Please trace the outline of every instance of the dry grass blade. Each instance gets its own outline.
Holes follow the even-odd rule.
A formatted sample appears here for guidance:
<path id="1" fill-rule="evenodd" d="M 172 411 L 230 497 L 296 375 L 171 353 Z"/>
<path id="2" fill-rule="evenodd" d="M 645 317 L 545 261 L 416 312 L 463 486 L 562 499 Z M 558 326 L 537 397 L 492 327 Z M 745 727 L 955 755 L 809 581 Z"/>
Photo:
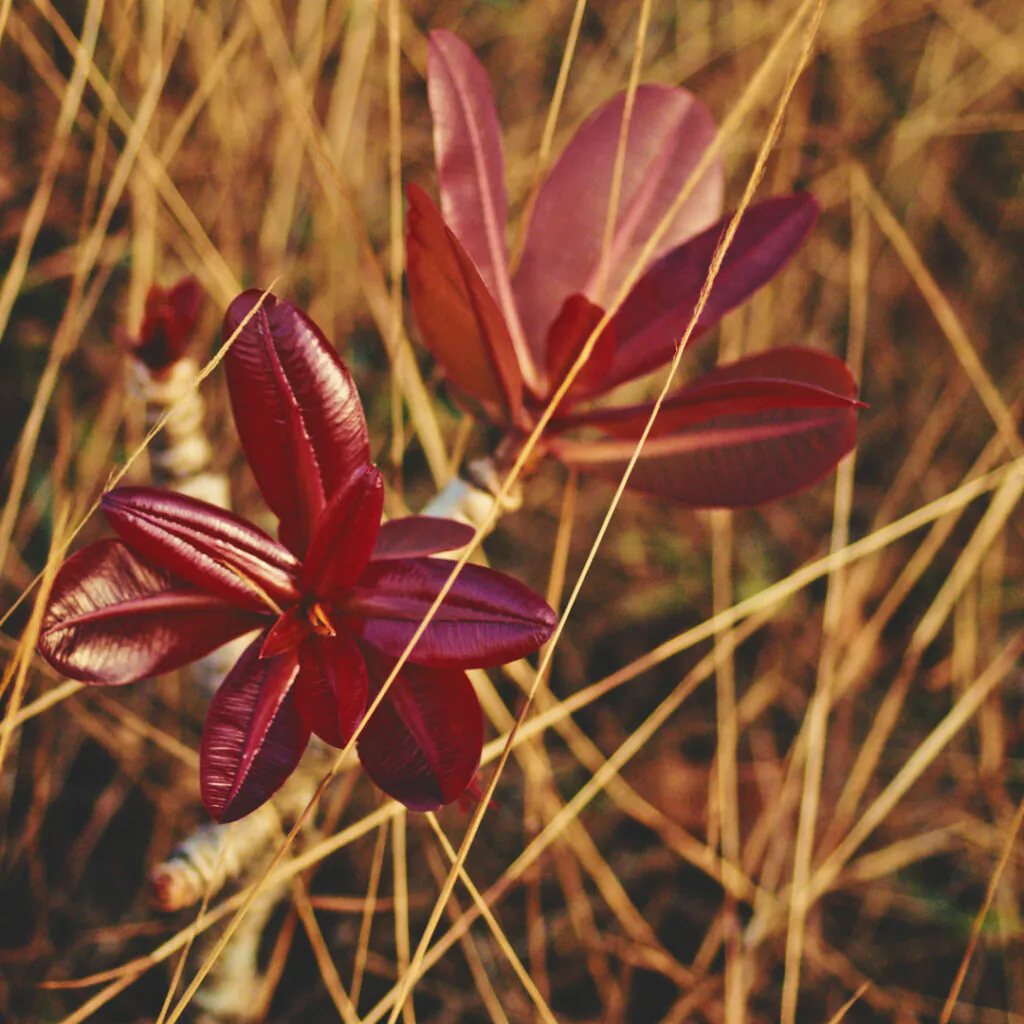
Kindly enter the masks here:
<path id="1" fill-rule="evenodd" d="M 951 1019 L 985 922 L 1024 820 L 1024 799 L 1018 807 L 1006 836 L 1004 846 L 999 859 L 993 871 L 983 904 L 975 918 L 963 958 L 939 1018 L 939 1024 L 946 1024 Z"/>

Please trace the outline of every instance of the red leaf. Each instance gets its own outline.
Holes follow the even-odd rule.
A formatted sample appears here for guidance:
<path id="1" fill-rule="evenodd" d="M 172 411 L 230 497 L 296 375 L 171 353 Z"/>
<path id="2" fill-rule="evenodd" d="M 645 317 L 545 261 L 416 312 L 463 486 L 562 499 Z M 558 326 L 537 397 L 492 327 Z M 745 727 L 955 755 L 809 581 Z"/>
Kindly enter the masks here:
<path id="1" fill-rule="evenodd" d="M 670 395 L 663 404 L 649 437 L 661 437 L 726 417 L 750 416 L 774 410 L 819 409 L 847 409 L 859 407 L 854 380 L 844 362 L 828 354 L 801 348 L 779 348 L 716 368 L 692 384 Z M 638 439 L 649 418 L 653 403 L 648 402 L 632 406 L 603 408 L 559 419 L 560 430 L 591 426 L 621 438 Z"/>
<path id="2" fill-rule="evenodd" d="M 300 566 L 290 552 L 268 535 L 241 518 L 208 503 L 178 493 L 147 487 L 122 487 L 106 493 L 101 501 L 104 514 L 117 533 L 137 553 L 191 584 L 246 609 L 265 612 L 272 610 L 263 594 L 279 605 L 294 602 L 298 597 L 295 575 Z"/>
<path id="3" fill-rule="evenodd" d="M 581 294 L 568 296 L 548 334 L 545 352 L 545 366 L 549 392 L 553 392 L 560 384 L 580 354 L 585 344 L 604 316 L 604 311 Z M 576 378 L 569 392 L 571 396 L 584 395 L 599 387 L 610 367 L 616 348 L 616 337 L 610 323 L 601 333 L 587 362 Z"/>
<path id="4" fill-rule="evenodd" d="M 450 31 L 435 31 L 430 34 L 427 73 L 428 97 L 433 121 L 434 147 L 443 218 L 472 260 L 491 295 L 496 298 L 511 332 L 515 332 L 518 320 L 509 279 L 505 238 L 507 216 L 501 134 L 487 73 L 469 48 Z"/>
<path id="5" fill-rule="evenodd" d="M 38 645 L 39 653 L 60 673 L 87 683 L 124 684 L 182 667 L 236 637 L 266 623 L 265 617 L 242 609 L 185 584 L 166 571 L 147 564 L 120 541 L 111 539 L 95 543 L 76 553 L 59 569 L 44 618 Z"/>
<path id="6" fill-rule="evenodd" d="M 243 447 L 265 500 L 280 520 L 279 538 L 296 555 L 303 556 L 329 496 L 345 483 L 356 469 L 369 462 L 369 443 L 363 411 L 351 375 L 317 326 L 302 311 L 270 294 L 228 351 L 225 362 L 233 412 Z M 224 319 L 224 338 L 228 338 L 258 301 L 262 292 L 249 289 L 233 301 Z"/>
<path id="7" fill-rule="evenodd" d="M 558 619 L 548 605 L 529 588 L 500 572 L 466 564 L 414 650 L 412 661 L 437 668 L 490 667 L 506 663 L 537 649 L 551 634 Z M 371 562 L 346 600 L 345 612 L 361 620 L 359 636 L 394 658 L 402 653 L 451 572 L 453 563 L 440 559 L 414 558 Z"/>
<path id="8" fill-rule="evenodd" d="M 345 747 L 366 710 L 368 689 L 366 666 L 360 649 L 350 635 L 343 631 L 334 637 L 313 636 L 300 650 L 301 673 L 295 688 L 295 697 L 300 714 L 313 732 L 326 742 L 337 747 Z"/>
<path id="9" fill-rule="evenodd" d="M 234 821 L 257 809 L 283 784 L 298 763 L 309 739 L 309 730 L 298 713 L 292 689 L 299 672 L 299 658 L 295 651 L 268 659 L 259 659 L 259 651 L 264 639 L 262 634 L 246 649 L 213 698 L 206 720 L 200 748 L 200 783 L 203 802 L 211 816 L 220 823 Z"/>
<path id="10" fill-rule="evenodd" d="M 522 376 L 505 319 L 472 261 L 424 191 L 415 185 L 408 185 L 407 194 L 409 205 L 407 224 L 407 276 L 411 303 L 424 343 L 455 386 L 488 406 L 491 416 L 515 423 L 522 408 Z"/>
<path id="11" fill-rule="evenodd" d="M 612 321 L 620 343 L 602 391 L 649 372 L 671 360 L 679 341 L 688 326 L 728 218 L 723 218 L 708 230 L 675 249 L 652 266 L 629 294 Z M 798 249 L 817 220 L 818 204 L 812 196 L 805 194 L 773 198 L 749 207 L 741 220 L 691 339 L 703 334 L 775 276 Z"/>
<path id="12" fill-rule="evenodd" d="M 313 633 L 313 626 L 303 606 L 297 605 L 289 608 L 281 615 L 267 632 L 262 643 L 259 656 L 264 659 L 275 657 L 296 648 Z"/>
<path id="13" fill-rule="evenodd" d="M 357 742 L 360 759 L 368 775 L 380 789 L 413 810 L 428 811 L 457 800 L 472 781 L 479 765 L 483 736 L 482 715 L 474 689 L 463 671 L 440 670 L 407 663 L 392 683 L 384 699 L 365 726 Z M 393 663 L 367 650 L 368 669 L 378 688 L 387 676 Z"/>
<path id="14" fill-rule="evenodd" d="M 856 412 L 851 410 L 778 410 L 745 417 L 725 417 L 730 422 L 710 423 L 702 427 L 649 441 L 631 476 L 630 489 L 696 507 L 744 507 L 772 501 L 803 489 L 830 471 L 856 443 Z M 631 442 L 576 442 L 557 438 L 552 444 L 551 452 L 565 463 L 618 482 L 635 445 Z"/>
<path id="15" fill-rule="evenodd" d="M 544 365 L 543 344 L 566 296 L 581 292 L 600 304 L 613 297 L 658 223 L 669 209 L 715 135 L 715 125 L 707 109 L 686 90 L 649 84 L 638 88 L 629 128 L 621 195 L 604 292 L 595 294 L 613 172 L 624 107 L 624 93 L 604 105 L 580 127 L 544 181 L 529 225 L 526 245 L 513 284 L 522 323 L 537 363 Z M 721 214 L 725 179 L 720 160 L 716 158 L 694 189 L 654 254 L 655 259 L 713 223 Z"/>
<path id="16" fill-rule="evenodd" d="M 382 523 L 371 560 L 417 557 L 458 550 L 470 542 L 475 534 L 474 528 L 465 523 L 443 518 L 427 516 L 409 516 Z"/>
<path id="17" fill-rule="evenodd" d="M 384 497 L 383 479 L 375 466 L 364 465 L 331 497 L 317 526 L 304 561 L 300 577 L 303 593 L 319 598 L 326 597 L 339 593 L 357 580 L 370 559 L 380 526 Z"/>

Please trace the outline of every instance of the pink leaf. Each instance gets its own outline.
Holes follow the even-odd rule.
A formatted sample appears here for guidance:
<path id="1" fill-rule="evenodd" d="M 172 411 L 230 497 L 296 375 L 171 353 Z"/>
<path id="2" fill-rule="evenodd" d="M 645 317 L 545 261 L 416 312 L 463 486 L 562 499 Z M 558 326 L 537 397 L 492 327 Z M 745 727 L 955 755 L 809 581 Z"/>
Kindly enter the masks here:
<path id="1" fill-rule="evenodd" d="M 363 656 L 354 640 L 344 631 L 333 637 L 313 636 L 300 650 L 302 670 L 294 692 L 300 714 L 313 732 L 326 742 L 337 747 L 345 747 L 366 710 L 368 687 L 366 667 Z"/>
<path id="2" fill-rule="evenodd" d="M 143 561 L 120 541 L 111 539 L 91 544 L 68 559 L 57 574 L 43 622 L 38 647 L 40 653 L 58 672 L 86 683 L 123 684 L 176 669 L 199 658 L 237 636 L 263 625 L 267 619 L 196 589 Z"/>
<path id="3" fill-rule="evenodd" d="M 470 542 L 475 534 L 474 528 L 465 523 L 443 518 L 427 516 L 408 516 L 381 524 L 373 554 L 372 560 L 417 557 L 458 550 Z"/>
<path id="4" fill-rule="evenodd" d="M 624 108 L 624 93 L 604 105 L 580 127 L 543 183 L 528 229 L 528 238 L 513 285 L 522 324 L 538 365 L 545 363 L 542 346 L 566 296 L 580 292 L 601 305 L 613 297 L 661 219 L 666 214 L 715 136 L 715 125 L 707 109 L 686 90 L 649 84 L 638 89 L 630 122 L 621 195 L 604 291 L 596 294 L 608 203 Z M 714 222 L 721 214 L 725 180 L 720 159 L 715 158 L 662 239 L 654 258 L 666 253 Z"/>
<path id="5" fill-rule="evenodd" d="M 259 659 L 262 634 L 246 649 L 213 698 L 206 720 L 200 750 L 200 783 L 203 802 L 211 816 L 220 823 L 234 821 L 257 809 L 281 786 L 295 768 L 308 742 L 309 730 L 298 713 L 292 689 L 299 672 L 299 659 L 296 651 L 268 659 Z"/>
<path id="6" fill-rule="evenodd" d="M 409 205 L 407 224 L 407 276 L 411 303 L 424 343 L 455 386 L 488 407 L 490 416 L 514 423 L 520 415 L 522 404 L 522 376 L 504 317 L 473 263 L 424 191 L 413 184 L 406 189 Z"/>
<path id="7" fill-rule="evenodd" d="M 612 321 L 620 343 L 611 367 L 601 391 L 654 370 L 672 359 L 677 345 L 688 326 L 728 218 L 724 218 L 709 229 L 671 252 L 651 267 L 627 297 Z M 818 204 L 811 195 L 794 195 L 769 199 L 748 208 L 735 233 L 692 338 L 700 336 L 774 277 L 802 244 L 817 219 Z"/>
<path id="8" fill-rule="evenodd" d="M 104 494 L 101 508 L 112 527 L 134 551 L 191 584 L 243 608 L 266 612 L 272 610 L 266 598 L 280 605 L 297 600 L 295 575 L 300 566 L 290 552 L 268 535 L 241 518 L 205 502 L 173 492 L 147 487 L 122 487 Z"/>
<path id="9" fill-rule="evenodd" d="M 364 727 L 357 742 L 360 759 L 368 775 L 380 789 L 413 810 L 429 811 L 458 799 L 473 780 L 479 764 L 483 735 L 482 715 L 474 689 L 463 672 L 406 664 L 389 688 L 385 698 Z M 367 650 L 368 668 L 378 687 L 385 680 L 393 663 Z"/>
<path id="10" fill-rule="evenodd" d="M 500 572 L 466 564 L 412 653 L 412 661 L 437 668 L 488 667 L 503 664 L 536 650 L 551 634 L 558 618 L 546 603 L 529 588 Z M 356 587 L 350 593 L 346 603 L 347 613 L 361 620 L 360 637 L 392 657 L 400 656 L 448 577 L 454 563 L 439 559 L 413 558 L 371 562 Z"/>
<path id="11" fill-rule="evenodd" d="M 302 311 L 270 294 L 228 351 L 225 362 L 233 412 L 243 447 L 265 500 L 280 520 L 280 540 L 297 555 L 303 555 L 328 498 L 361 466 L 369 462 L 369 443 L 362 407 L 350 374 L 319 328 Z M 224 339 L 230 336 L 262 295 L 256 289 L 242 293 L 230 306 L 224 320 Z"/>
<path id="12" fill-rule="evenodd" d="M 357 580 L 370 559 L 380 526 L 384 496 L 383 478 L 375 466 L 367 465 L 359 468 L 331 497 L 318 523 L 303 564 L 300 579 L 303 592 L 319 598 L 339 593 Z"/>
<path id="13" fill-rule="evenodd" d="M 491 295 L 496 298 L 508 325 L 518 322 L 508 274 L 505 234 L 507 218 L 501 134 L 487 73 L 469 48 L 450 31 L 435 31 L 430 34 L 427 72 L 428 94 L 433 123 L 435 156 L 443 217 L 472 260 Z"/>

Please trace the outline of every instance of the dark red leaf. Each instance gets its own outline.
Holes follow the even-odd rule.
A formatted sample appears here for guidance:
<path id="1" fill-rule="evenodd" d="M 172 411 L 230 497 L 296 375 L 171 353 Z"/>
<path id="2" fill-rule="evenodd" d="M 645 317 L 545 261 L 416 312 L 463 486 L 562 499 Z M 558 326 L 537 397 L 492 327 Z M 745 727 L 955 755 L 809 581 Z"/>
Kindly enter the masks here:
<path id="1" fill-rule="evenodd" d="M 42 625 L 38 646 L 40 654 L 60 673 L 84 682 L 104 684 L 124 684 L 182 667 L 236 637 L 264 624 L 266 619 L 187 585 L 166 571 L 147 564 L 120 541 L 111 539 L 88 545 L 65 562 L 57 574 Z"/>
<path id="2" fill-rule="evenodd" d="M 178 493 L 147 487 L 124 487 L 107 492 L 102 499 L 102 509 L 111 526 L 132 549 L 146 559 L 165 568 L 184 581 L 235 604 L 256 611 L 273 611 L 266 598 L 278 605 L 293 603 L 298 597 L 295 576 L 300 566 L 290 552 L 275 540 L 245 520 L 211 504 Z"/>
<path id="3" fill-rule="evenodd" d="M 604 390 L 651 371 L 670 361 L 691 319 L 715 251 L 729 220 L 725 217 L 703 233 L 675 249 L 651 267 L 628 296 L 612 320 L 620 344 L 604 384 Z M 691 340 L 710 329 L 727 313 L 734 309 L 775 276 L 802 244 L 818 216 L 818 204 L 812 196 L 805 194 L 773 198 L 749 207 L 737 228 Z"/>
<path id="4" fill-rule="evenodd" d="M 341 630 L 335 637 L 314 636 L 300 649 L 301 673 L 295 688 L 295 697 L 300 714 L 313 732 L 326 742 L 337 747 L 345 747 L 366 710 L 368 689 L 366 666 L 360 649 L 350 635 Z"/>
<path id="5" fill-rule="evenodd" d="M 842 410 L 803 409 L 774 411 L 709 421 L 703 426 L 649 441 L 630 479 L 629 488 L 695 507 L 742 507 L 764 503 L 799 491 L 830 471 L 856 442 L 856 412 L 853 408 Z M 635 445 L 629 441 L 580 442 L 557 439 L 551 444 L 551 452 L 565 463 L 616 481 L 620 478 Z"/>
<path id="6" fill-rule="evenodd" d="M 407 276 L 411 303 L 424 343 L 455 386 L 486 405 L 493 416 L 513 423 L 519 416 L 522 404 L 522 376 L 504 317 L 472 261 L 424 191 L 415 185 L 408 185 L 407 194 L 409 205 L 407 220 Z"/>
<path id="7" fill-rule="evenodd" d="M 554 392 L 580 354 L 585 344 L 604 316 L 604 311 L 581 294 L 568 297 L 548 334 L 545 352 L 545 366 L 549 392 Z M 587 362 L 574 381 L 569 394 L 576 396 L 584 395 L 599 387 L 610 367 L 615 353 L 617 341 L 610 323 L 602 332 Z"/>
<path id="8" fill-rule="evenodd" d="M 272 658 L 296 648 L 313 633 L 313 626 L 302 605 L 296 605 L 286 610 L 266 633 L 260 651 L 260 658 Z"/>
<path id="9" fill-rule="evenodd" d="M 384 496 L 383 478 L 373 465 L 363 465 L 331 497 L 317 526 L 304 561 L 300 578 L 303 592 L 317 598 L 327 597 L 341 592 L 357 580 L 371 557 L 380 526 Z"/>
<path id="10" fill-rule="evenodd" d="M 393 682 L 381 704 L 364 727 L 357 742 L 360 759 L 368 775 L 380 789 L 413 810 L 428 811 L 457 800 L 473 780 L 479 764 L 483 735 L 482 715 L 473 686 L 462 671 L 433 669 L 407 663 Z M 368 668 L 377 687 L 386 679 L 393 663 L 370 650 L 366 652 Z"/>
<path id="11" fill-rule="evenodd" d="M 495 298 L 509 326 L 518 322 L 509 279 L 505 238 L 507 213 L 500 128 L 487 74 L 470 49 L 450 31 L 435 31 L 430 33 L 427 72 L 428 96 L 433 124 L 435 155 L 443 218 L 469 255 L 491 295 Z"/>
<path id="12" fill-rule="evenodd" d="M 412 661 L 437 668 L 488 667 L 503 664 L 536 650 L 551 634 L 558 619 L 548 605 L 529 588 L 502 573 L 472 565 L 466 565 L 413 651 Z M 360 634 L 363 639 L 393 657 L 400 656 L 448 577 L 454 563 L 442 559 L 412 558 L 371 562 L 347 598 L 344 611 L 361 620 Z"/>
<path id="13" fill-rule="evenodd" d="M 788 409 L 848 409 L 858 407 L 855 383 L 845 363 L 830 355 L 809 349 L 779 348 L 716 368 L 692 384 L 670 395 L 663 404 L 649 437 L 661 437 L 714 420 Z M 558 427 L 563 430 L 587 426 L 596 427 L 616 437 L 638 439 L 651 415 L 652 403 L 648 402 L 633 406 L 601 408 L 561 419 Z"/>
<path id="14" fill-rule="evenodd" d="M 232 408 L 243 447 L 265 500 L 280 520 L 279 538 L 295 555 L 303 556 L 329 497 L 350 478 L 355 470 L 369 462 L 369 442 L 362 407 L 350 374 L 319 328 L 302 311 L 270 294 L 246 325 L 225 358 Z M 224 319 L 224 338 L 228 338 L 257 303 L 262 292 L 249 289 L 233 301 Z"/>
<path id="15" fill-rule="evenodd" d="M 376 560 L 417 557 L 458 550 L 470 542 L 475 534 L 474 528 L 465 523 L 443 518 L 427 516 L 408 516 L 381 524 L 372 558 Z"/>
<path id="16" fill-rule="evenodd" d="M 259 652 L 264 639 L 262 634 L 249 645 L 214 696 L 206 720 L 200 748 L 200 783 L 203 802 L 211 816 L 220 823 L 234 821 L 257 809 L 283 784 L 298 763 L 309 739 L 309 731 L 298 711 L 292 690 L 299 671 L 299 655 L 294 651 L 269 659 L 260 659 Z"/>
<path id="17" fill-rule="evenodd" d="M 665 215 L 716 134 L 715 125 L 708 110 L 686 90 L 647 84 L 637 90 L 629 129 L 621 195 L 603 293 L 596 293 L 610 191 L 624 108 L 624 93 L 604 105 L 580 127 L 543 183 L 529 226 L 526 245 L 513 285 L 524 330 L 538 364 L 544 365 L 543 343 L 566 297 L 580 292 L 601 305 L 613 297 L 661 219 Z M 721 214 L 725 182 L 721 162 L 716 157 L 662 239 L 654 259 L 712 224 Z"/>
<path id="18" fill-rule="evenodd" d="M 158 374 L 165 371 L 185 354 L 192 340 L 192 334 L 202 298 L 202 287 L 193 276 L 183 278 L 167 291 L 154 283 L 146 295 L 144 315 L 138 340 L 134 346 L 135 354 L 151 371 Z"/>

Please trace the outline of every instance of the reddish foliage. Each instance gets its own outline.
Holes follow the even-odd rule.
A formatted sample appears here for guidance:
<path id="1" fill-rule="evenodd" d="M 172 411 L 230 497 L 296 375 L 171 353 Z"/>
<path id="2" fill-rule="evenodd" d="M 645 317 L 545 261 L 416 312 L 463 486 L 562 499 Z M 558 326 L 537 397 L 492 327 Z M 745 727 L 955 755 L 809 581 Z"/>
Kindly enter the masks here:
<path id="1" fill-rule="evenodd" d="M 96 684 L 121 684 L 183 666 L 239 634 L 260 630 L 224 681 L 210 707 L 201 747 L 201 786 L 205 805 L 219 822 L 234 820 L 264 803 L 294 769 L 312 732 L 338 747 L 347 743 L 450 574 L 453 563 L 427 556 L 466 545 L 473 529 L 450 521 L 418 516 L 381 525 L 384 481 L 371 463 L 363 410 L 347 369 L 312 320 L 289 304 L 269 295 L 244 327 L 226 357 L 230 395 L 242 443 L 263 494 L 280 521 L 278 541 L 241 518 L 202 501 L 152 488 L 119 488 L 103 496 L 103 511 L 119 538 L 95 543 L 70 558 L 57 575 L 39 642 L 40 652 L 55 668 L 74 678 Z M 528 588 L 494 570 L 466 565 L 358 740 L 358 753 L 369 775 L 383 790 L 415 809 L 433 808 L 460 798 L 476 775 L 482 743 L 482 718 L 466 668 L 494 666 L 534 651 L 550 636 L 556 619 L 550 607 Z M 250 290 L 235 300 L 224 319 L 227 338 L 253 309 L 261 293 Z"/>
<path id="2" fill-rule="evenodd" d="M 629 122 L 621 193 L 610 243 L 604 256 L 605 224 L 625 101 L 620 94 L 583 123 L 541 185 L 519 268 L 511 275 L 505 244 L 506 203 L 500 130 L 486 73 L 469 49 L 452 33 L 440 31 L 431 35 L 427 75 L 442 211 L 415 184 L 409 187 L 407 270 L 411 300 L 422 338 L 457 390 L 488 418 L 503 427 L 513 447 L 531 430 L 605 314 L 601 304 L 613 297 L 715 137 L 715 125 L 703 105 L 682 88 L 640 86 Z M 656 431 L 657 443 L 647 446 L 630 486 L 695 506 L 742 506 L 766 501 L 800 490 L 831 469 L 856 441 L 856 385 L 842 361 L 811 350 L 787 348 L 726 366 L 672 395 Z M 669 363 L 695 311 L 716 248 L 729 219 L 722 215 L 723 175 L 719 159 L 711 160 L 668 226 L 650 263 L 607 325 L 548 428 L 544 449 L 566 462 L 617 478 L 653 407 L 578 411 L 576 407 Z M 699 337 L 778 273 L 802 242 L 817 218 L 817 202 L 809 195 L 791 195 L 754 204 L 743 215 L 692 336 Z M 569 440 L 558 435 L 583 426 L 599 428 L 613 439 Z"/>

